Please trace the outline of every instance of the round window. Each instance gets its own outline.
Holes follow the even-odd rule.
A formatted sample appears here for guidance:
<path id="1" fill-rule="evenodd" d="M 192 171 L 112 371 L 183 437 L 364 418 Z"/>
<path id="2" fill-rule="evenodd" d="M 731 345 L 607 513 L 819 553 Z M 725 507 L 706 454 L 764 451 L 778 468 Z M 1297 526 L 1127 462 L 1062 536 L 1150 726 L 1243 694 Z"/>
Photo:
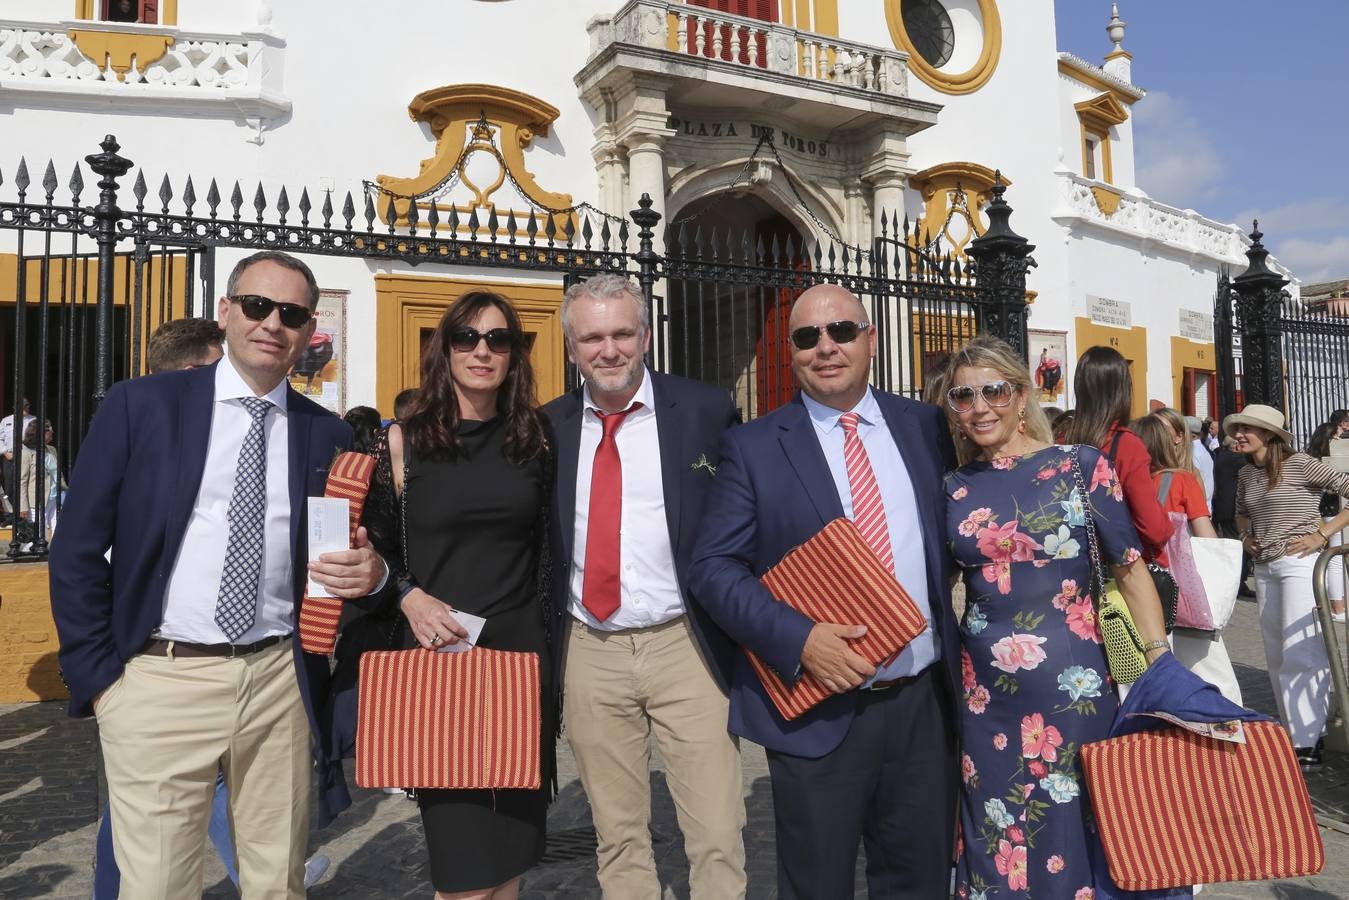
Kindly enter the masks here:
<path id="1" fill-rule="evenodd" d="M 949 61 L 954 49 L 954 30 L 950 16 L 940 0 L 902 0 L 901 7 L 904 29 L 919 56 L 934 69 L 939 69 Z"/>

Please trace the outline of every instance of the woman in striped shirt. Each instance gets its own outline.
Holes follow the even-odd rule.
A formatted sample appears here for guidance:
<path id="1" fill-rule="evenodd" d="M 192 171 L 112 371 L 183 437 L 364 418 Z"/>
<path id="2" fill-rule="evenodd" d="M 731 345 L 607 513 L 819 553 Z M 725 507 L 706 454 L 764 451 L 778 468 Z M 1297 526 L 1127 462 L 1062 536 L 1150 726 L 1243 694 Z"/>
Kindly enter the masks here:
<path id="1" fill-rule="evenodd" d="M 1325 490 L 1349 497 L 1349 474 L 1335 472 L 1319 460 L 1292 450 L 1293 436 L 1284 428 L 1285 414 L 1269 406 L 1253 404 L 1224 420 L 1224 431 L 1234 439 L 1234 450 L 1247 456 L 1248 464 L 1238 473 L 1237 522 L 1246 548 L 1255 560 L 1256 591 L 1269 674 L 1283 720 L 1305 769 L 1320 766 L 1321 738 L 1327 716 L 1329 696 L 1328 662 L 1325 647 L 1316 628 L 1312 576 L 1316 556 L 1329 545 L 1328 535 L 1349 525 L 1349 511 L 1342 512 L 1327 525 L 1319 514 L 1321 495 Z"/>

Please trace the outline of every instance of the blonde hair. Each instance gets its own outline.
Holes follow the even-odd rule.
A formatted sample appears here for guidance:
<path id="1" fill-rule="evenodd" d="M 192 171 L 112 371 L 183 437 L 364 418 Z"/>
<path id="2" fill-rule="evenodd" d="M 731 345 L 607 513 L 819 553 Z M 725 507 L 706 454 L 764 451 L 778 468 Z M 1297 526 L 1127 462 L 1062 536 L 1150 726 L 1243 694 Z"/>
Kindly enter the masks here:
<path id="1" fill-rule="evenodd" d="M 1032 389 L 1032 380 L 1025 362 L 1006 342 L 994 337 L 984 335 L 977 337 L 953 353 L 946 365 L 943 379 L 947 386 L 953 385 L 956 372 L 963 367 L 979 367 L 991 369 L 1014 387 L 1017 395 L 1025 404 L 1025 433 L 1030 438 L 1052 444 L 1054 440 L 1049 423 L 1035 396 L 1036 391 Z M 942 403 L 956 448 L 958 462 L 963 466 L 978 455 L 978 447 L 966 440 L 962 440 L 956 425 L 955 414 L 942 396 Z"/>
<path id="2" fill-rule="evenodd" d="M 1182 415 L 1174 409 L 1162 407 L 1149 414 L 1170 427 L 1174 434 L 1180 436 L 1181 440 L 1173 445 L 1174 453 L 1170 456 L 1174 457 L 1174 462 L 1168 463 L 1168 467 L 1190 472 L 1197 477 L 1202 477 L 1193 460 L 1193 438 L 1190 433 L 1188 425 Z"/>
<path id="3" fill-rule="evenodd" d="M 1150 475 L 1169 470 L 1176 471 L 1187 471 L 1180 454 L 1181 447 L 1174 442 L 1171 434 L 1161 416 L 1151 414 L 1130 422 L 1129 429 L 1140 439 L 1150 456 Z"/>

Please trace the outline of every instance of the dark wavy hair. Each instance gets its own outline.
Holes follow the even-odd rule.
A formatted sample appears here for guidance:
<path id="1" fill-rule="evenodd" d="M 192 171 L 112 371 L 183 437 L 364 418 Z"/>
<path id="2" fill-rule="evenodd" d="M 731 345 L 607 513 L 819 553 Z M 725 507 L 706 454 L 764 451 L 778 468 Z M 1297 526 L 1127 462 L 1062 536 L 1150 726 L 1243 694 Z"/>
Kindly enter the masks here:
<path id="1" fill-rule="evenodd" d="M 447 309 L 424 348 L 420 389 L 402 426 L 413 450 L 424 457 L 446 452 L 453 458 L 460 450 L 457 432 L 460 416 L 450 365 L 452 351 L 449 341 L 453 331 L 474 321 L 485 307 L 493 306 L 501 311 L 514 338 L 508 370 L 497 396 L 497 412 L 504 420 L 506 431 L 504 450 L 506 460 L 517 465 L 537 457 L 546 450 L 546 437 L 536 402 L 534 378 L 522 324 L 516 311 L 506 298 L 488 291 L 471 291 L 458 299 Z"/>
<path id="2" fill-rule="evenodd" d="M 1125 426 L 1130 419 L 1133 387 L 1128 361 L 1117 351 L 1107 346 L 1094 346 L 1087 349 L 1078 361 L 1074 375 L 1075 414 L 1067 434 L 1067 442 L 1101 448 L 1112 425 Z"/>

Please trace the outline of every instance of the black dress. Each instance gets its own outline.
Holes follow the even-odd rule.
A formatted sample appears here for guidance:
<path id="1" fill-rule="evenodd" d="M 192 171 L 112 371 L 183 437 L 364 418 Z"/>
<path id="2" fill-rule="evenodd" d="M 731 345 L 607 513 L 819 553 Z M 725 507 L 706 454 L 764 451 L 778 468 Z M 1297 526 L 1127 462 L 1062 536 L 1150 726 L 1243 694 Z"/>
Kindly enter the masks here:
<path id="1" fill-rule="evenodd" d="M 546 508 L 551 479 L 547 457 L 514 466 L 505 459 L 503 421 L 462 421 L 458 433 L 461 449 L 457 456 L 410 457 L 406 485 L 407 574 L 428 594 L 454 607 L 487 619 L 477 644 L 482 648 L 539 653 L 543 680 L 542 785 L 538 790 L 417 790 L 428 847 L 433 888 L 441 892 L 477 890 L 501 884 L 520 875 L 538 861 L 544 851 L 546 810 L 554 777 L 555 719 L 548 676 L 547 635 L 539 574 L 546 552 Z M 371 504 L 387 510 L 392 505 L 377 496 L 384 480 L 378 470 Z M 383 553 L 397 571 L 403 566 L 396 541 Z M 371 530 L 377 548 L 389 541 L 387 522 Z M 409 629 L 401 627 L 404 647 L 416 646 Z M 386 444 L 381 467 L 388 465 Z"/>

